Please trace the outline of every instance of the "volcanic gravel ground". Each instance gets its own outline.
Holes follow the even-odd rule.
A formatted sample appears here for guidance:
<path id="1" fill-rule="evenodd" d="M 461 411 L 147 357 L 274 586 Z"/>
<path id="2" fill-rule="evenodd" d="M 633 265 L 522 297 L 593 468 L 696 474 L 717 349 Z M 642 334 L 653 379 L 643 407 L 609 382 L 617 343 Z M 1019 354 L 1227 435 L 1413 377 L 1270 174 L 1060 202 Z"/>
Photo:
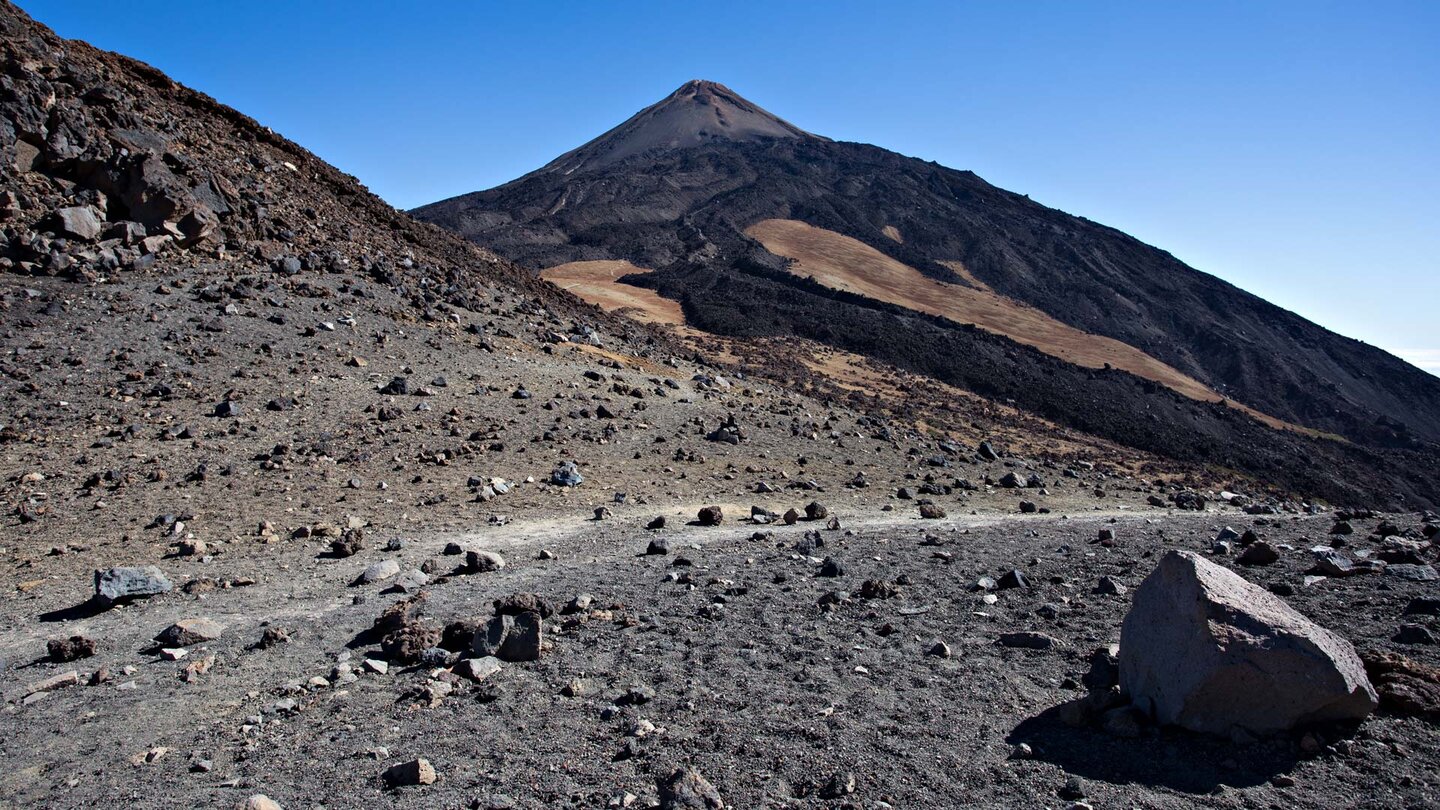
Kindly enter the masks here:
<path id="1" fill-rule="evenodd" d="M 1130 597 L 1092 593 L 1101 575 L 1135 587 L 1164 549 L 1206 549 L 1219 526 L 1254 527 L 1270 543 L 1294 545 L 1275 566 L 1237 569 L 1258 584 L 1291 583 L 1296 608 L 1365 648 L 1393 648 L 1433 665 L 1436 649 L 1389 642 L 1406 602 L 1435 588 L 1383 575 L 1302 583 L 1310 547 L 1323 539 L 1329 520 L 1075 509 L 1076 517 L 982 515 L 927 522 L 897 513 L 841 514 L 842 530 L 826 530 L 821 520 L 790 526 L 694 526 L 672 516 L 670 530 L 645 531 L 634 520 L 597 522 L 570 515 L 453 535 L 414 537 L 398 552 L 315 562 L 297 548 L 259 584 L 198 597 L 177 593 L 43 630 L 101 638 L 101 655 L 75 664 L 30 663 L 42 636 L 11 627 L 0 644 L 16 664 L 5 678 L 6 693 L 59 671 L 135 665 L 138 671 L 100 686 L 59 689 L 31 706 L 12 702 L 0 716 L 3 806 L 78 807 L 119 802 L 144 807 L 226 806 L 261 792 L 289 807 L 596 807 L 632 792 L 642 805 L 655 799 L 655 779 L 686 763 L 708 777 L 731 807 L 829 807 L 1064 806 L 1068 779 L 1097 807 L 1420 807 L 1434 802 L 1440 733 L 1420 720 L 1375 715 L 1352 736 L 1322 729 L 1331 750 L 1302 754 L 1298 735 L 1241 746 L 1164 729 L 1131 740 L 1062 725 L 1048 710 L 1081 694 L 1077 682 L 1093 649 L 1115 641 Z M 349 582 L 374 560 L 394 557 L 406 570 L 439 555 L 446 543 L 502 552 L 511 563 L 500 572 L 460 575 L 429 585 L 427 615 L 440 622 L 491 615 L 491 600 L 516 592 L 535 592 L 559 608 L 579 593 L 595 596 L 590 611 L 546 619 L 546 651 L 537 663 L 511 663 L 478 685 L 462 679 L 439 701 L 422 692 L 439 671 L 393 665 L 384 676 L 360 671 L 361 660 L 382 657 L 366 630 L 395 595 Z M 224 635 L 175 664 L 157 659 L 148 639 L 174 619 L 207 615 L 228 626 Z M 420 757 L 432 762 L 440 778 L 433 785 L 386 790 L 378 776 L 388 765 Z M 1007 649 L 995 643 L 1002 631 L 1043 631 L 1061 642 L 1052 650 Z M 348 656 L 360 680 L 323 689 L 300 686 Z M 974 592 L 975 581 L 1020 569 L 1032 587 Z M 251 651 L 265 624 L 290 630 L 290 643 Z M 864 580 L 901 581 L 893 598 L 861 598 Z M 186 663 L 214 653 L 215 665 L 192 684 L 178 678 Z M 816 576 L 827 555 L 843 564 L 840 577 Z M 1102 527 L 1115 529 L 1115 549 L 1090 543 Z M 817 603 L 834 590 L 850 598 L 829 612 Z M 670 541 L 666 555 L 644 555 L 656 536 Z M 927 654 L 938 641 L 950 646 L 950 658 Z M 1012 755 L 1019 742 L 1031 746 L 1033 759 Z M 824 546 L 803 551 L 817 530 Z M 441 555 L 444 574 L 461 558 Z"/>

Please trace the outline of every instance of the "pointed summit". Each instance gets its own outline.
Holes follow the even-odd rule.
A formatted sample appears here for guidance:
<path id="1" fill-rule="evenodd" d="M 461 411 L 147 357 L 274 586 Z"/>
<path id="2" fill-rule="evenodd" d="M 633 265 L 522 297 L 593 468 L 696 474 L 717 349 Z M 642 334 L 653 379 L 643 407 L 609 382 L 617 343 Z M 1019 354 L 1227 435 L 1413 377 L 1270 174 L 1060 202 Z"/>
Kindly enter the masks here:
<path id="1" fill-rule="evenodd" d="M 540 171 L 566 174 L 607 165 L 656 149 L 683 149 L 717 141 L 751 142 L 769 139 L 819 138 L 753 104 L 722 84 L 703 80 L 691 80 L 657 103 L 641 111 L 610 131 L 549 163 Z"/>

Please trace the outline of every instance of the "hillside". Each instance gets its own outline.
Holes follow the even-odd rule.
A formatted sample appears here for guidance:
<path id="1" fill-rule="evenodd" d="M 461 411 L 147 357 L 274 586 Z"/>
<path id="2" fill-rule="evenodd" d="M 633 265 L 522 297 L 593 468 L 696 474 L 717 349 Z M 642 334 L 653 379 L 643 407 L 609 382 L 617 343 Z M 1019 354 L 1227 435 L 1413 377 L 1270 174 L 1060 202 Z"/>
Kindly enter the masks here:
<path id="1" fill-rule="evenodd" d="M 564 173 L 545 168 L 502 186 L 425 206 L 413 212 L 536 270 L 579 261 L 626 261 L 645 271 L 623 279 L 680 302 L 692 327 L 724 335 L 800 335 L 901 366 L 1018 406 L 1071 426 L 1167 456 L 1222 464 L 1267 476 L 1331 499 L 1434 503 L 1436 442 L 1440 437 L 1440 380 L 1372 347 L 1340 337 L 1116 231 L 991 186 L 973 175 L 866 146 L 792 134 L 788 137 L 722 139 L 638 151 L 626 159 Z M 756 235 L 754 229 L 774 220 L 801 223 L 840 245 L 845 239 L 926 280 L 930 300 L 918 304 L 867 294 L 811 276 L 805 269 L 820 256 L 791 255 Z M 1344 437 L 1351 447 L 1258 432 L 1236 415 L 1150 393 L 1156 382 L 1187 399 L 1236 405 L 1265 423 Z M 572 154 L 619 149 L 616 138 L 641 138 L 655 106 Z M 686 108 L 694 102 L 679 91 L 656 106 Z M 1039 363 L 1053 381 L 1028 382 Z M 1110 370 L 1128 372 L 1139 380 L 1117 380 Z M 1366 481 L 1339 480 L 1352 468 Z"/>

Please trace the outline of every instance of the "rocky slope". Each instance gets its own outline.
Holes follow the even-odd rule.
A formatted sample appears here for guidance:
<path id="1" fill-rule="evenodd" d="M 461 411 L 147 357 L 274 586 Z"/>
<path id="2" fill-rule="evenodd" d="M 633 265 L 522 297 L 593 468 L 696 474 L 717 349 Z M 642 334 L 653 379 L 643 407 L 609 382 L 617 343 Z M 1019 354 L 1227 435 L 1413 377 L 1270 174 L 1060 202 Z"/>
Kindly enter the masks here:
<path id="1" fill-rule="evenodd" d="M 681 302 L 691 326 L 726 335 L 797 334 L 909 368 L 1110 438 L 1172 457 L 1210 461 L 1274 477 L 1335 499 L 1434 502 L 1436 445 L 1440 435 L 1440 381 L 1381 351 L 1338 336 L 1118 232 L 999 189 L 973 175 L 860 144 L 838 143 L 786 129 L 787 137 L 709 138 L 626 152 L 630 157 L 558 172 L 547 167 L 498 188 L 435 203 L 414 212 L 537 270 L 581 260 L 625 260 L 652 272 L 625 278 Z M 978 288 L 1037 310 L 1073 329 L 1123 342 L 1214 390 L 1213 400 L 1231 399 L 1277 419 L 1345 437 L 1359 448 L 1301 441 L 1254 428 L 1242 417 L 1152 392 L 1152 382 L 1098 368 L 1069 368 L 1005 337 L 785 273 L 787 261 L 745 232 L 759 222 L 792 219 L 857 241 L 959 291 Z M 644 127 L 655 107 L 572 154 L 625 152 L 616 141 L 628 137 L 653 147 Z M 695 104 L 684 90 L 656 106 L 686 110 Z M 1344 481 L 1340 467 L 1351 467 L 1364 481 Z M 1320 469 L 1307 469 L 1309 457 L 1324 459 Z M 1039 367 L 1052 385 L 1035 379 Z"/>
<path id="2" fill-rule="evenodd" d="M 1037 806 L 1063 799 L 1176 807 L 1359 803 L 1422 804 L 1435 789 L 1436 731 L 1422 717 L 1433 674 L 1433 515 L 1354 515 L 1323 560 L 1307 550 L 1339 517 L 1287 497 L 1271 482 L 1143 454 L 931 380 L 795 339 L 677 338 L 591 308 L 489 253 L 395 211 L 299 147 L 139 63 L 61 39 L 0 3 L 0 175 L 6 200 L 0 322 L 0 807 L 480 807 L 677 807 L 684 790 L 713 807 Z M 1395 682 L 1363 726 L 1300 729 L 1238 745 L 1142 723 L 1114 730 L 1060 720 L 1108 661 L 1129 597 L 1159 552 L 1212 549 L 1233 566 L 1270 547 L 1275 559 L 1241 571 L 1385 661 Z"/>

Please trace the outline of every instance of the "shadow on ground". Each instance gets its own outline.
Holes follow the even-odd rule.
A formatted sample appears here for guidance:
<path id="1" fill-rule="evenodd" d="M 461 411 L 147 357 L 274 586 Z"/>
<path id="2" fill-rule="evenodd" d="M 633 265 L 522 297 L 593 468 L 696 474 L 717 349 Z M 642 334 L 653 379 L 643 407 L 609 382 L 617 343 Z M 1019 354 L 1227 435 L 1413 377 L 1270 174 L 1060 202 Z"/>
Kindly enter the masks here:
<path id="1" fill-rule="evenodd" d="M 1208 794 L 1219 786 L 1250 787 L 1266 783 L 1275 776 L 1289 772 L 1300 758 L 1294 741 L 1287 737 L 1241 745 L 1225 740 L 1174 729 L 1151 730 L 1137 739 L 1120 738 L 1089 727 L 1073 727 L 1060 720 L 1058 706 L 1021 722 L 1006 738 L 1011 745 L 1028 744 L 1034 752 L 1030 758 L 1055 764 L 1069 774 L 1106 783 L 1158 786 L 1193 794 Z"/>
<path id="2" fill-rule="evenodd" d="M 112 605 L 101 600 L 93 597 L 87 601 L 71 607 L 54 610 L 39 615 L 38 620 L 45 623 L 64 622 L 93 617 L 107 611 Z"/>

